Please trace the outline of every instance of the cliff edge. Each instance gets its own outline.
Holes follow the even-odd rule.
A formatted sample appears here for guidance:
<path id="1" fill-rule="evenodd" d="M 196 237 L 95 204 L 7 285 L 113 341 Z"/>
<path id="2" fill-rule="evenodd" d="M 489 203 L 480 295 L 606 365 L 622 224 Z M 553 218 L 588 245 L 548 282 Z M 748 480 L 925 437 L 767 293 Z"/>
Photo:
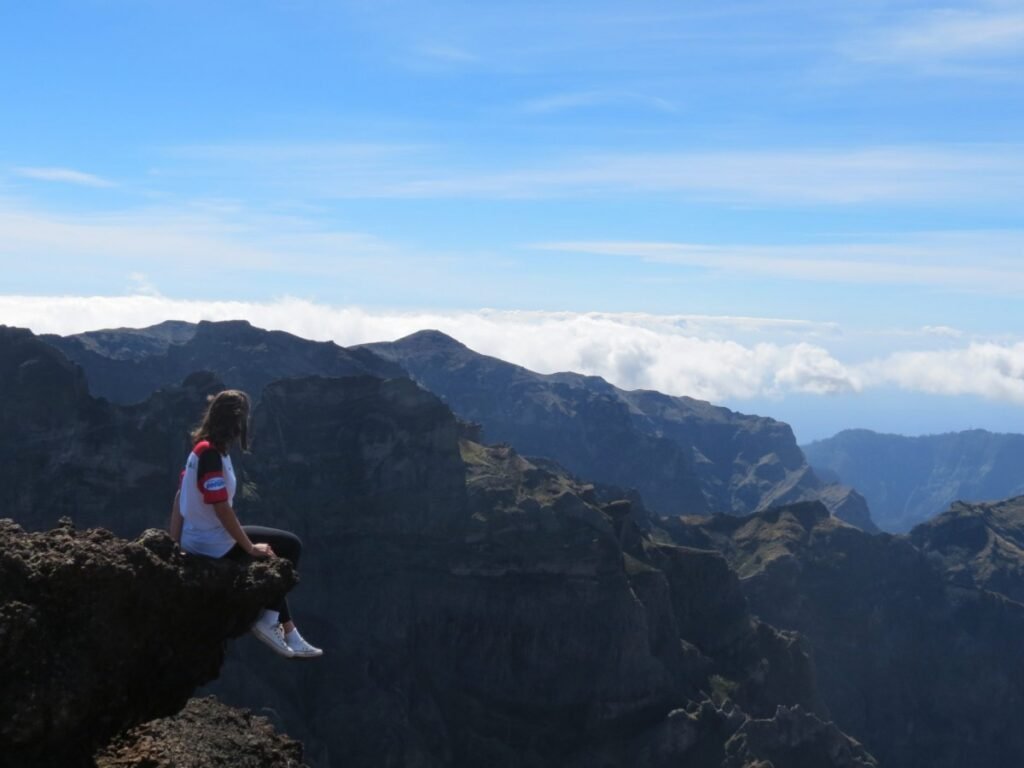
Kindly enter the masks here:
<path id="1" fill-rule="evenodd" d="M 257 562 L 247 567 L 183 554 L 166 533 L 150 529 L 131 542 L 102 529 L 77 531 L 68 520 L 49 532 L 27 533 L 11 520 L 0 520 L 0 762 L 11 768 L 26 766 L 93 766 L 93 754 L 115 736 L 139 724 L 180 712 L 195 689 L 218 675 L 224 654 L 224 640 L 244 633 L 263 607 L 293 586 L 296 576 L 284 561 Z"/>

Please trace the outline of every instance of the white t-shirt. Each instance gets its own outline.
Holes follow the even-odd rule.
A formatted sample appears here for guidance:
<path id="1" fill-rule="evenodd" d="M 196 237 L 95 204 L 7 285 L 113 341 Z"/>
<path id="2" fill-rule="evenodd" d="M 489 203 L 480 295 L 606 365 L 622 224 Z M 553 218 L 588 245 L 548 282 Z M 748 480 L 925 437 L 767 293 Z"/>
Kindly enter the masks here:
<path id="1" fill-rule="evenodd" d="M 196 445 L 187 460 L 181 483 L 180 496 L 180 509 L 183 520 L 181 546 L 184 551 L 218 558 L 223 556 L 237 543 L 220 522 L 214 509 L 214 504 L 225 501 L 232 505 L 237 483 L 230 457 L 222 454 L 205 440 Z"/>

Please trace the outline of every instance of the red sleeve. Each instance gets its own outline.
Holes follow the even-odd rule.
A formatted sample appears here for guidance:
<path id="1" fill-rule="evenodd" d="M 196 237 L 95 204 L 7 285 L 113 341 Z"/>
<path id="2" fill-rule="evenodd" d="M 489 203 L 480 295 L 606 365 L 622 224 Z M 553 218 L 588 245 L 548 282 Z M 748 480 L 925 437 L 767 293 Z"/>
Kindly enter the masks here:
<path id="1" fill-rule="evenodd" d="M 199 458 L 197 470 L 197 483 L 205 503 L 210 504 L 228 501 L 228 495 L 225 477 L 223 471 L 223 463 L 219 451 L 207 445 L 200 453 L 201 444 L 196 447 Z"/>

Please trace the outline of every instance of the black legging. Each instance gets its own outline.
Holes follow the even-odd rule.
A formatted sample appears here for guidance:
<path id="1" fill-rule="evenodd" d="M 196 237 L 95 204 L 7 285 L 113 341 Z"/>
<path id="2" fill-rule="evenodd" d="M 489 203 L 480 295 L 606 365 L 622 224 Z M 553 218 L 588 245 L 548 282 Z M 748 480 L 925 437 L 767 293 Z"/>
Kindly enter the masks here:
<path id="1" fill-rule="evenodd" d="M 293 567 L 297 568 L 302 548 L 302 542 L 297 536 L 287 531 L 268 527 L 247 525 L 242 528 L 253 543 L 266 543 L 270 545 L 276 556 L 284 558 L 290 561 Z M 278 603 L 267 608 L 280 612 L 280 622 L 285 623 L 291 620 L 287 597 L 282 597 Z M 244 551 L 237 543 L 224 557 L 241 562 L 248 562 L 256 559 Z"/>

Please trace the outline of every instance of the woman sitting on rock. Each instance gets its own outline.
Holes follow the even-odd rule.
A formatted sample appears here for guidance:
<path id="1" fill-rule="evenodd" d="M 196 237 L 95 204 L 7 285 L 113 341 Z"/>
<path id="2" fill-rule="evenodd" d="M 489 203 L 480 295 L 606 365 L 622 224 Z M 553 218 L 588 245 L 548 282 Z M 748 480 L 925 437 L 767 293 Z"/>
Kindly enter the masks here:
<path id="1" fill-rule="evenodd" d="M 248 451 L 248 426 L 250 403 L 248 396 L 240 390 L 227 390 L 210 397 L 208 409 L 201 423 L 192 433 L 193 448 L 188 457 L 172 510 L 170 533 L 186 552 L 217 558 L 224 557 L 241 562 L 278 556 L 284 557 L 297 567 L 301 550 L 301 541 L 293 533 L 266 527 L 241 525 L 232 505 L 237 483 L 229 453 L 230 448 L 237 439 L 243 451 Z M 322 650 L 311 645 L 301 636 L 292 619 L 286 597 L 277 604 L 265 609 L 251 629 L 251 633 L 282 656 L 308 658 L 322 656 Z"/>

